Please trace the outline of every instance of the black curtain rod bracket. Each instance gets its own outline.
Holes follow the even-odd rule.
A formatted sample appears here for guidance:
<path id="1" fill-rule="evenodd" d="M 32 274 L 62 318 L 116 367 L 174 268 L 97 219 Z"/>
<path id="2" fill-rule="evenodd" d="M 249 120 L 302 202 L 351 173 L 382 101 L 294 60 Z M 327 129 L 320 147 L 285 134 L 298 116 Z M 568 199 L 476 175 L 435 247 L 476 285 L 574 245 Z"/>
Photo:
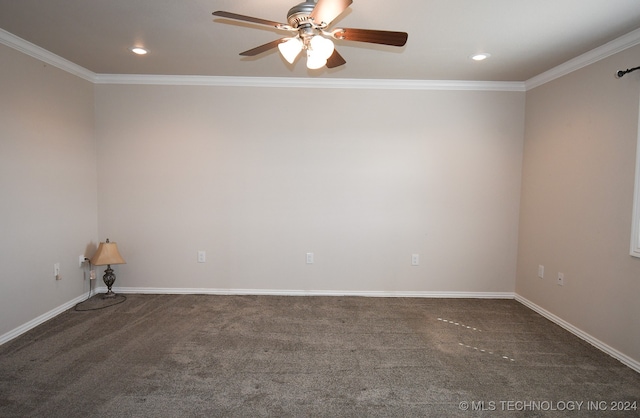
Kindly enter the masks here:
<path id="1" fill-rule="evenodd" d="M 640 66 L 637 67 L 625 70 L 620 70 L 616 72 L 616 78 L 620 78 L 624 76 L 626 74 L 640 69 Z"/>

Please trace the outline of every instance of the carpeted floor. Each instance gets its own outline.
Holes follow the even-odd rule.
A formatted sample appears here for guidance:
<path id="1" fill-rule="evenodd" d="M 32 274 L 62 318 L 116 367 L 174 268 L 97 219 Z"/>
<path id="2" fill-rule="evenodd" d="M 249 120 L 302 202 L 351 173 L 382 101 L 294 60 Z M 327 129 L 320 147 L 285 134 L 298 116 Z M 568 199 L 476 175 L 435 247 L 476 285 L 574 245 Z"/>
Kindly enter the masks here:
<path id="1" fill-rule="evenodd" d="M 123 302 L 100 310 L 70 310 L 0 347 L 0 417 L 378 417 L 609 416 L 640 416 L 640 378 L 639 374 L 513 300 L 258 296 L 162 295 L 128 295 Z M 101 308 L 103 302 L 95 296 L 78 309 Z"/>

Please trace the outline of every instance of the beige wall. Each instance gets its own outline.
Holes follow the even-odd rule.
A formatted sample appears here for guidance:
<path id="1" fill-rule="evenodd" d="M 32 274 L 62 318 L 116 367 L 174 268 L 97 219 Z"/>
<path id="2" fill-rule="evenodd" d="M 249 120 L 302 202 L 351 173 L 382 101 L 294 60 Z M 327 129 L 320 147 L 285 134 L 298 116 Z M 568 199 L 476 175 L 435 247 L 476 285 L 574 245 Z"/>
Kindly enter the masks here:
<path id="1" fill-rule="evenodd" d="M 88 283 L 78 265 L 78 258 L 97 237 L 96 163 L 94 133 L 94 88 L 92 84 L 0 44 L 0 290 L 0 336 L 82 295 L 88 288 Z M 60 263 L 62 280 L 56 281 L 53 274 L 54 263 Z"/>
<path id="2" fill-rule="evenodd" d="M 251 88 L 198 86 L 95 85 L 0 45 L 0 176 L 2 233 L 0 237 L 0 315 L 0 336 L 88 292 L 88 282 L 76 259 L 81 252 L 92 254 L 97 238 L 116 240 L 129 264 L 116 267 L 119 286 L 135 289 L 242 289 L 247 291 L 454 292 L 514 292 L 631 358 L 640 360 L 640 260 L 628 256 L 637 132 L 640 73 L 634 73 L 616 81 L 614 71 L 632 66 L 640 57 L 638 46 L 527 92 L 525 121 L 525 93 L 503 92 Z M 61 263 L 63 281 L 53 280 L 53 263 Z M 207 263 L 196 263 L 196 251 L 207 250 Z M 410 267 L 410 254 L 421 254 L 421 266 Z M 315 252 L 316 264 L 305 265 L 304 253 Z M 558 271 L 566 274 L 563 288 L 554 284 Z M 538 264 L 545 265 L 545 279 L 537 278 Z"/>
<path id="3" fill-rule="evenodd" d="M 99 173 L 99 237 L 117 241 L 127 264 L 118 266 L 116 286 L 142 288 L 272 290 L 277 291 L 425 292 L 446 291 L 473 292 L 514 292 L 524 117 L 524 92 L 416 91 L 180 86 L 100 85 L 96 89 L 96 103 Z M 207 263 L 196 263 L 197 250 L 207 250 Z M 420 267 L 410 266 L 411 253 L 420 253 Z M 305 265 L 305 252 L 315 253 L 315 265 Z"/>
<path id="4" fill-rule="evenodd" d="M 635 47 L 527 92 L 525 141 L 517 281 L 515 292 L 594 337 L 638 361 L 640 357 L 640 259 L 629 256 L 640 87 L 640 75 L 634 72 L 618 80 L 614 78 L 615 71 L 637 65 L 640 58 L 640 47 Z M 561 287 L 556 284 L 558 272 L 565 273 L 565 284 Z M 545 278 L 537 278 L 538 265 L 545 265 Z"/>

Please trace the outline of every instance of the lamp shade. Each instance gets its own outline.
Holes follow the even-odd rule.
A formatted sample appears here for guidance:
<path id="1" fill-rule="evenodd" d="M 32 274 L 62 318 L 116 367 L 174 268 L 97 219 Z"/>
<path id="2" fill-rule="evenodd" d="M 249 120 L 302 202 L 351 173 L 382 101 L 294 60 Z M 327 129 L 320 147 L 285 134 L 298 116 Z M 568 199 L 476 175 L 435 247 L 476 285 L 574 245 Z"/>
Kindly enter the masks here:
<path id="1" fill-rule="evenodd" d="M 116 242 L 109 242 L 109 238 L 105 242 L 101 242 L 96 252 L 91 260 L 91 264 L 98 266 L 109 265 L 114 264 L 124 264 L 126 263 L 120 254 L 118 250 Z"/>

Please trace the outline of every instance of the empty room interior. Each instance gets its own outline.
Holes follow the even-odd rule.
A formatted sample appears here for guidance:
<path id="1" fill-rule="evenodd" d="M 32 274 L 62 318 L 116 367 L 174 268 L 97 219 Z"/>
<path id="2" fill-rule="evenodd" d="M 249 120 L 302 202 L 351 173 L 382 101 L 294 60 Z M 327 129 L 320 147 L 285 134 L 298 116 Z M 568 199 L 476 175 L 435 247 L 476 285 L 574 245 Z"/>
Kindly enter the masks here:
<path id="1" fill-rule="evenodd" d="M 445 376 L 444 356 L 459 354 L 471 365 L 480 346 L 446 335 L 482 327 L 486 351 L 495 345 L 509 368 L 534 367 L 535 347 L 489 339 L 492 329 L 502 337 L 529 332 L 518 327 L 528 321 L 597 354 L 580 355 L 590 361 L 598 354 L 625 378 L 620 398 L 596 399 L 590 391 L 583 401 L 640 403 L 640 183 L 639 162 L 640 67 L 640 8 L 626 0 L 515 5 L 499 0 L 484 8 L 461 1 L 318 1 L 318 5 L 340 5 L 331 27 L 359 27 L 409 33 L 402 47 L 350 41 L 334 33 L 335 54 L 322 69 L 308 69 L 302 56 L 291 64 L 274 48 L 246 58 L 238 53 L 292 33 L 235 17 L 232 13 L 285 22 L 294 1 L 152 1 L 93 4 L 70 0 L 46 2 L 0 0 L 0 267 L 0 385 L 8 389 L 21 375 L 2 361 L 50 338 L 66 348 L 65 333 L 84 326 L 75 343 L 125 346 L 110 320 L 134 323 L 156 309 L 180 319 L 199 303 L 214 304 L 192 320 L 203 339 L 206 331 L 233 339 L 232 328 L 215 328 L 218 318 L 233 318 L 243 333 L 259 322 L 291 326 L 310 338 L 303 317 L 314 327 L 322 320 L 334 353 L 349 334 L 349 318 L 383 335 L 414 326 Z M 353 417 L 368 400 L 366 415 L 412 415 L 400 406 L 421 395 L 417 388 L 392 398 L 394 381 L 386 371 L 388 392 L 361 389 L 350 406 Z M 250 412 L 255 416 L 321 416 L 323 407 L 291 396 L 275 410 L 276 388 L 258 383 L 244 389 L 239 381 L 237 394 L 261 389 L 272 404 Z M 468 389 L 462 398 L 452 388 L 436 404 L 443 416 L 471 416 L 460 404 L 505 411 L 507 398 Z M 75 309 L 84 303 L 107 304 L 104 265 L 94 265 L 96 251 L 107 240 L 116 244 L 124 263 L 113 262 L 115 303 L 82 313 Z M 279 348 L 287 362 L 305 355 L 303 341 Z M 341 416 L 348 401 L 327 395 L 326 411 Z M 510 373 L 496 358 L 478 355 L 479 366 Z M 343 354 L 353 356 L 368 347 L 349 338 Z M 8 414 L 22 401 L 15 393 L 0 403 Z M 244 353 L 252 360 L 278 350 L 255 343 L 261 353 Z M 558 375 L 580 368 L 580 361 L 569 358 Z M 97 366 L 109 356 L 101 354 L 82 364 Z M 137 57 L 128 48 L 148 47 L 148 54 Z M 475 52 L 486 52 L 484 62 L 468 58 Z M 176 361 L 194 362 L 184 349 Z M 42 405 L 63 402 L 51 394 Z M 594 372 L 590 382 L 605 385 Z M 281 377 L 290 391 L 297 385 Z M 120 402 L 135 412 L 138 404 Z M 300 3 L 314 10 L 317 2 Z M 490 322 L 485 314 L 506 322 Z M 277 320 L 263 317 L 277 311 Z"/>

